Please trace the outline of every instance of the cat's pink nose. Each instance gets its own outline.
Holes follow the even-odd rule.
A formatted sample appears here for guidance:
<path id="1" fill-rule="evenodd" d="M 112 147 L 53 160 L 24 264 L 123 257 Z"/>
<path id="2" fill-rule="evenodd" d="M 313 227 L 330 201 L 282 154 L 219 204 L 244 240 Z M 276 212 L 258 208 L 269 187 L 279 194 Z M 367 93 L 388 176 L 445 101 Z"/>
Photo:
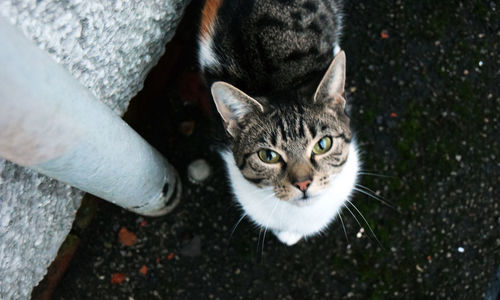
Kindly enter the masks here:
<path id="1" fill-rule="evenodd" d="M 303 192 L 305 192 L 308 188 L 310 185 L 312 181 L 310 180 L 306 180 L 299 182 L 295 182 L 294 184 L 297 188 Z"/>

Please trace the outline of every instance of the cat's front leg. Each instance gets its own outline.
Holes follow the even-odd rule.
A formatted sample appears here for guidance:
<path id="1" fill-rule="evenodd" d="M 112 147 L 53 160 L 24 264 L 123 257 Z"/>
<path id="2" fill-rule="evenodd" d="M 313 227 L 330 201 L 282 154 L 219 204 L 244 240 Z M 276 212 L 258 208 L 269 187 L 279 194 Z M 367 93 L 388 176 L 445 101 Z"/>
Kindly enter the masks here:
<path id="1" fill-rule="evenodd" d="M 302 235 L 294 232 L 286 231 L 274 231 L 274 233 L 278 238 L 281 242 L 289 246 L 291 246 L 297 243 L 302 237 Z"/>

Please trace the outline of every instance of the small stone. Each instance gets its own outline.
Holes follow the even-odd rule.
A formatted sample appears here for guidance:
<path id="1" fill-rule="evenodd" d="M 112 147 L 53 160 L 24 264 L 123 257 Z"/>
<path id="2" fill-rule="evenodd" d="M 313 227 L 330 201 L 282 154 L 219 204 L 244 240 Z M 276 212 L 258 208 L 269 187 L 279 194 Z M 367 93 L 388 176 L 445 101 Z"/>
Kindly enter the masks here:
<path id="1" fill-rule="evenodd" d="M 193 121 L 185 121 L 179 124 L 179 132 L 185 136 L 189 137 L 190 136 L 193 134 L 195 127 L 195 122 Z"/>
<path id="2" fill-rule="evenodd" d="M 455 159 L 459 162 L 461 161 L 462 157 L 461 155 L 455 155 Z"/>
<path id="3" fill-rule="evenodd" d="M 188 176 L 190 180 L 194 183 L 200 183 L 208 178 L 211 172 L 211 170 L 209 164 L 203 159 L 199 159 L 194 161 L 188 166 Z"/>
<path id="4" fill-rule="evenodd" d="M 416 270 L 420 272 L 424 272 L 424 271 L 417 263 L 416 268 Z"/>
<path id="5" fill-rule="evenodd" d="M 359 231 L 356 235 L 357 238 L 361 238 L 362 237 L 364 232 L 364 228 L 362 226 Z"/>
<path id="6" fill-rule="evenodd" d="M 458 247 L 458 249 L 457 249 L 459 253 L 462 253 L 466 250 L 462 247 Z"/>

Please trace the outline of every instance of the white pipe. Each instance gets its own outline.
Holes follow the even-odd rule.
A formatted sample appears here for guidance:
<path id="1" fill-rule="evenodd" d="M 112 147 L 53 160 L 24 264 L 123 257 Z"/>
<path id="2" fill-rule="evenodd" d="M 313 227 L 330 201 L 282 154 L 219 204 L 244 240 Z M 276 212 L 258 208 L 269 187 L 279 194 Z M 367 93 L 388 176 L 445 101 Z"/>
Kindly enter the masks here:
<path id="1" fill-rule="evenodd" d="M 180 200 L 181 185 L 177 172 L 167 161 L 120 118 L 82 86 L 61 66 L 25 37 L 4 19 L 0 16 L 0 156 L 13 162 L 30 168 L 140 214 L 151 216 L 162 215 L 173 209 Z"/>

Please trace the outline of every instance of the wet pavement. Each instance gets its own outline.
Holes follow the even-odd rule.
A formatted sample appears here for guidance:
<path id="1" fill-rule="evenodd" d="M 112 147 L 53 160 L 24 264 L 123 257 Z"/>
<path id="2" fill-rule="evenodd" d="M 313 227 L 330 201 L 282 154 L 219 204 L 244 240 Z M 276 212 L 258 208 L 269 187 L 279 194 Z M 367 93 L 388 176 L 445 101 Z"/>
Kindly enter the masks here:
<path id="1" fill-rule="evenodd" d="M 152 73 L 143 91 L 133 102 L 125 118 L 145 138 L 167 156 L 180 173 L 184 184 L 182 203 L 168 216 L 157 218 L 143 218 L 100 200 L 95 218 L 86 230 L 77 232 L 81 239 L 81 245 L 53 297 L 57 299 L 334 299 L 342 298 L 375 299 L 397 298 L 468 299 L 496 298 L 500 280 L 494 281 L 500 264 L 500 122 L 499 66 L 500 22 L 496 1 L 346 1 L 342 47 L 348 56 L 347 94 L 353 126 L 362 150 L 364 176 L 360 182 L 374 198 L 357 191 L 352 199 L 357 208 L 343 209 L 342 218 L 345 228 L 338 219 L 321 235 L 288 247 L 280 243 L 270 233 L 265 236 L 245 218 L 230 235 L 241 214 L 230 194 L 222 162 L 211 146 L 212 126 L 209 119 L 206 91 L 201 85 L 192 54 L 192 33 L 199 4 L 196 0 L 190 7 L 178 33 L 160 64 Z M 200 158 L 205 159 L 211 167 L 211 175 L 201 183 L 188 180 L 188 164 Z M 120 236 L 123 227 L 138 238 L 127 247 Z"/>

